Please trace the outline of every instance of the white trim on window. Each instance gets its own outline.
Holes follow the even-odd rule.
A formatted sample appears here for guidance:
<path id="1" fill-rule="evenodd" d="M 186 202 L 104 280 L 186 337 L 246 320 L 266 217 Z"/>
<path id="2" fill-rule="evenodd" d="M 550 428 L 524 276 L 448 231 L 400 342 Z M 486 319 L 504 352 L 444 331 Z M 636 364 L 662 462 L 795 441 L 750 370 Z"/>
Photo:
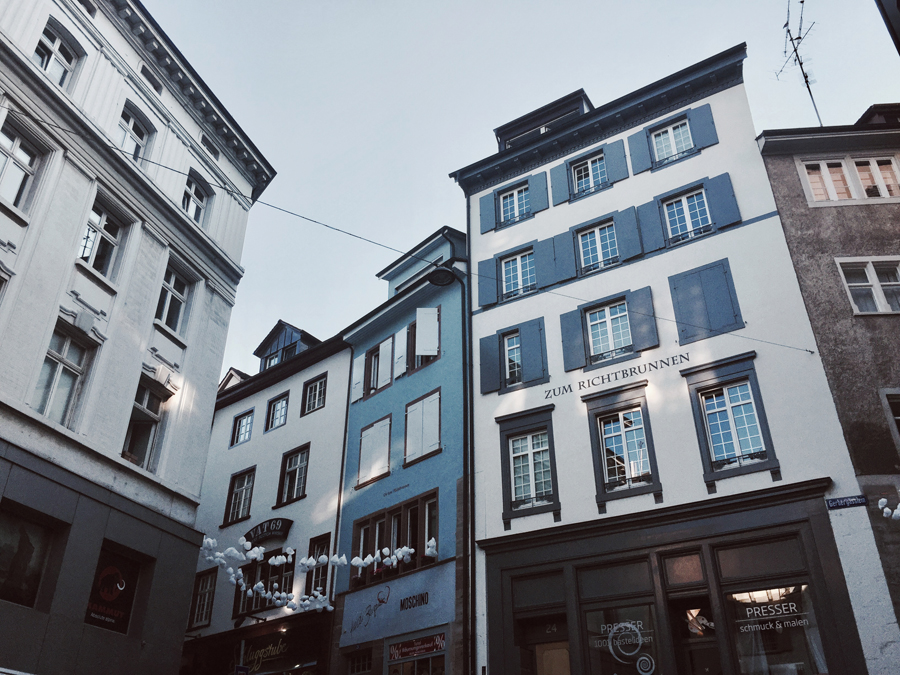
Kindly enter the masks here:
<path id="1" fill-rule="evenodd" d="M 691 134 L 688 120 L 684 119 L 664 128 L 652 132 L 652 143 L 656 165 L 676 160 L 693 149 L 694 145 Z"/>
<path id="2" fill-rule="evenodd" d="M 537 287 L 534 255 L 533 250 L 529 250 L 500 260 L 500 268 L 502 276 L 502 299 L 506 300 L 535 291 Z"/>
<path id="3" fill-rule="evenodd" d="M 90 212 L 83 236 L 79 244 L 79 259 L 106 278 L 112 278 L 115 260 L 118 253 L 119 241 L 123 228 L 111 218 L 106 209 L 95 203 Z"/>
<path id="4" fill-rule="evenodd" d="M 668 231 L 668 238 L 670 243 L 676 243 L 691 239 L 709 233 L 712 227 L 704 189 L 674 198 L 663 203 Z"/>
<path id="5" fill-rule="evenodd" d="M 900 257 L 877 256 L 869 258 L 835 258 L 840 274 L 855 314 L 900 313 Z"/>
<path id="6" fill-rule="evenodd" d="M 900 163 L 895 155 L 885 154 L 873 154 L 860 156 L 853 155 L 795 158 L 795 162 L 809 207 L 856 205 L 863 203 L 900 203 Z"/>
<path id="7" fill-rule="evenodd" d="M 590 359 L 592 364 L 601 362 L 628 353 L 632 352 L 632 338 L 626 302 L 622 301 L 613 304 L 587 310 L 586 315 L 590 348 Z"/>
<path id="8" fill-rule="evenodd" d="M 66 88 L 75 68 L 79 56 L 77 51 L 49 24 L 42 33 L 31 59 L 53 82 L 61 87 Z"/>
<path id="9" fill-rule="evenodd" d="M 500 221 L 504 223 L 511 223 L 526 217 L 531 211 L 530 206 L 529 191 L 528 184 L 499 195 L 500 215 Z"/>
<path id="10" fill-rule="evenodd" d="M 619 262 L 616 234 L 613 222 L 607 222 L 578 233 L 579 251 L 582 273 L 588 273 L 614 265 Z"/>

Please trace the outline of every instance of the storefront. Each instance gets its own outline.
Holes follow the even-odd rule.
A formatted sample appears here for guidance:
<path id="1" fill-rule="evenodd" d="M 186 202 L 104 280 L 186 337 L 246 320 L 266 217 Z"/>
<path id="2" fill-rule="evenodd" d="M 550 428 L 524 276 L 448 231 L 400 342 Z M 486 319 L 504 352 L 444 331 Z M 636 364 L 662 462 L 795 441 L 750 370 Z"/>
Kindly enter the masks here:
<path id="1" fill-rule="evenodd" d="M 453 623 L 456 615 L 455 588 L 456 566 L 452 560 L 405 576 L 379 583 L 343 596 L 342 628 L 339 643 L 341 656 L 346 662 L 346 672 L 368 672 L 389 675 L 442 675 L 451 672 L 455 640 Z"/>
<path id="2" fill-rule="evenodd" d="M 652 512 L 480 542 L 486 553 L 489 673 L 541 675 L 649 675 L 654 674 L 805 675 L 865 672 L 865 663 L 823 495 L 831 481 L 824 479 Z"/>

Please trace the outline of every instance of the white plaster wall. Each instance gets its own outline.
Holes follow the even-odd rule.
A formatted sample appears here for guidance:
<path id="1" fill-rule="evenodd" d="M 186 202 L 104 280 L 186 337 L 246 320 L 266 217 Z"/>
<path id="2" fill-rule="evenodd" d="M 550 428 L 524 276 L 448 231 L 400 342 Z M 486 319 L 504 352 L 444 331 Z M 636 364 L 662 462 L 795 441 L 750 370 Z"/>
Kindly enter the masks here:
<path id="1" fill-rule="evenodd" d="M 237 544 L 237 540 L 259 522 L 277 517 L 291 519 L 294 523 L 285 541 L 272 540 L 260 544 L 271 550 L 277 547 L 292 546 L 300 557 L 307 557 L 310 538 L 331 532 L 332 549 L 335 544 L 335 528 L 340 486 L 351 354 L 348 348 L 280 382 L 217 411 L 214 417 L 200 506 L 198 510 L 196 528 L 218 541 L 220 551 Z M 275 510 L 283 454 L 307 443 L 310 443 L 306 498 Z M 249 519 L 221 529 L 231 476 L 255 465 L 256 472 Z M 189 633 L 210 634 L 233 629 L 232 608 L 235 588 L 228 583 L 226 573 L 219 571 L 211 627 Z M 306 416 L 300 415 L 304 382 L 327 372 L 326 406 Z M 287 423 L 264 434 L 267 401 L 286 392 L 290 392 Z M 234 416 L 251 408 L 255 410 L 251 439 L 234 447 L 229 447 Z M 294 594 L 304 593 L 305 574 L 295 573 Z M 285 608 L 275 608 L 257 613 L 275 617 L 293 613 Z M 211 565 L 201 558 L 198 562 L 198 571 L 209 569 Z"/>

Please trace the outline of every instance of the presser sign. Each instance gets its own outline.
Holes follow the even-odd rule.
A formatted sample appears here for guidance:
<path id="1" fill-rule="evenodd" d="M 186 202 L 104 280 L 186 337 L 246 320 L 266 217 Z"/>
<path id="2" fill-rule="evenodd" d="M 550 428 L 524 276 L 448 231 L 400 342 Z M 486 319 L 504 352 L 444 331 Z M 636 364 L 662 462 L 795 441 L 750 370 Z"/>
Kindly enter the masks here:
<path id="1" fill-rule="evenodd" d="M 868 504 L 866 495 L 857 495 L 859 496 L 854 496 L 826 499 L 827 508 L 831 510 L 859 506 L 865 506 Z"/>
<path id="2" fill-rule="evenodd" d="M 260 523 L 255 526 L 244 535 L 245 539 L 251 542 L 255 545 L 260 542 L 273 538 L 285 538 L 294 521 L 283 518 L 274 518 Z"/>

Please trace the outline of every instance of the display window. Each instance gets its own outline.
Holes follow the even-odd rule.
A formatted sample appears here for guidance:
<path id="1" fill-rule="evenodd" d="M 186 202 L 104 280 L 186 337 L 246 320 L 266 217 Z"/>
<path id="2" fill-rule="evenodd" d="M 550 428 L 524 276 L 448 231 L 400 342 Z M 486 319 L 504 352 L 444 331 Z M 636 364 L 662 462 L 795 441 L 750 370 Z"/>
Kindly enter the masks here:
<path id="1" fill-rule="evenodd" d="M 590 610 L 585 612 L 584 619 L 587 635 L 590 671 L 591 675 L 650 675 L 657 670 L 657 644 L 654 606 L 648 603 Z"/>

